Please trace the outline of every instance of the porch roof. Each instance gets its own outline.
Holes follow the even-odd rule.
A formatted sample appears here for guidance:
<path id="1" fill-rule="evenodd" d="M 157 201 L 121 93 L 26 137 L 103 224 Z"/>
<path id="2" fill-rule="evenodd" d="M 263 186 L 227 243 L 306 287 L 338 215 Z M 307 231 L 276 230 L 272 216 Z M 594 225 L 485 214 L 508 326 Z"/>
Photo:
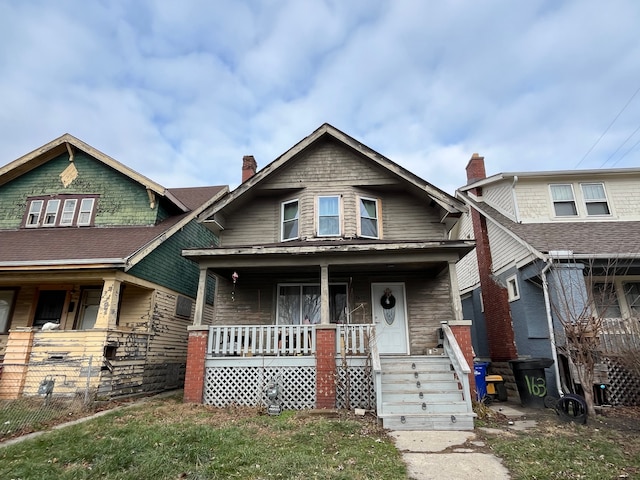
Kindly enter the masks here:
<path id="1" fill-rule="evenodd" d="M 475 247 L 475 241 L 464 240 L 412 241 L 336 240 L 334 241 L 303 241 L 254 246 L 233 246 L 183 250 L 183 255 L 197 262 L 203 267 L 215 269 L 261 267 L 284 267 L 330 265 L 340 265 L 364 268 L 368 265 L 402 266 L 422 267 L 444 262 L 456 262 Z"/>

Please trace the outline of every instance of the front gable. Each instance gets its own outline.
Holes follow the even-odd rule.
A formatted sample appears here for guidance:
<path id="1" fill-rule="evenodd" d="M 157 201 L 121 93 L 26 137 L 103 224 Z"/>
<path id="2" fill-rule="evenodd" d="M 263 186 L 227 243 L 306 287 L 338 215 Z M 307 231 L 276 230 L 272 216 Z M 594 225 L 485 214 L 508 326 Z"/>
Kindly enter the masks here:
<path id="1" fill-rule="evenodd" d="M 210 228 L 220 232 L 221 246 L 270 244 L 291 241 L 361 240 L 434 240 L 446 239 L 448 229 L 460 212 L 461 203 L 376 153 L 347 137 L 330 126 L 324 125 L 325 133 L 302 145 L 298 145 L 267 166 L 206 212 L 201 217 Z"/>

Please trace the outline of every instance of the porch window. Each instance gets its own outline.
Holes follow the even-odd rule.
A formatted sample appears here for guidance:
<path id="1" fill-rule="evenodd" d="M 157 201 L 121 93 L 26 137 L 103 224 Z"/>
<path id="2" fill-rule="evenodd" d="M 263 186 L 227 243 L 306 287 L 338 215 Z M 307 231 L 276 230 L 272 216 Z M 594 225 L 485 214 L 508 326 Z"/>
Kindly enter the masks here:
<path id="1" fill-rule="evenodd" d="M 80 330 L 86 330 L 94 328 L 98 313 L 101 298 L 102 288 L 87 288 L 82 291 L 80 308 L 78 314 L 77 328 Z"/>
<path id="2" fill-rule="evenodd" d="M 0 334 L 7 333 L 10 321 L 10 319 L 16 295 L 16 289 L 2 289 L 0 292 Z"/>
<path id="3" fill-rule="evenodd" d="M 623 288 L 625 297 L 629 310 L 629 312 L 632 317 L 636 317 L 640 316 L 640 283 L 636 282 L 623 282 Z"/>
<path id="4" fill-rule="evenodd" d="M 298 199 L 282 203 L 282 241 L 297 239 L 299 235 L 299 204 Z"/>
<path id="5" fill-rule="evenodd" d="M 282 325 L 319 324 L 321 320 L 321 303 L 320 284 L 282 284 L 278 286 L 277 324 Z M 330 322 L 335 323 L 346 323 L 347 309 L 347 284 L 330 284 L 329 289 Z"/>
<path id="6" fill-rule="evenodd" d="M 550 187 L 554 210 L 556 216 L 577 216 L 577 211 L 572 184 L 552 184 Z"/>
<path id="7" fill-rule="evenodd" d="M 377 199 L 365 198 L 364 197 L 359 199 L 359 235 L 363 237 L 372 238 L 380 238 L 379 231 L 379 202 Z"/>
<path id="8" fill-rule="evenodd" d="M 585 203 L 587 215 L 591 216 L 602 215 L 609 215 L 610 213 L 603 183 L 586 183 L 581 185 L 583 196 Z"/>
<path id="9" fill-rule="evenodd" d="M 622 316 L 614 283 L 594 283 L 592 292 L 593 294 L 593 299 L 598 315 L 603 318 L 621 318 Z"/>
<path id="10" fill-rule="evenodd" d="M 339 236 L 341 232 L 340 200 L 340 196 L 322 196 L 318 198 L 318 236 Z"/>
<path id="11" fill-rule="evenodd" d="M 67 290 L 41 290 L 39 296 L 33 323 L 33 327 L 40 327 L 49 322 L 60 323 L 67 295 Z"/>

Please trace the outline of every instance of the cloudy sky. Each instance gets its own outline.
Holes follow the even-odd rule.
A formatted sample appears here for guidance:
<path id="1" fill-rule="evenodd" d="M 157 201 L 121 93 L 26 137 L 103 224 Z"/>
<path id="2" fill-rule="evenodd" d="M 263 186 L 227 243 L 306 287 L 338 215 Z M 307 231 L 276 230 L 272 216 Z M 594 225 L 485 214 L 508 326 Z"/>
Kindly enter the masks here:
<path id="1" fill-rule="evenodd" d="M 55 0 L 4 0 L 0 1 L 0 166 L 12 161 L 67 132 L 167 187 L 228 184 L 233 188 L 240 182 L 242 155 L 253 154 L 262 168 L 326 121 L 449 193 L 466 183 L 465 166 L 474 151 L 484 156 L 488 172 L 559 169 L 640 167 L 640 2 L 636 0 L 515 1 L 509 0 L 444 1 L 428 0 L 181 0 Z"/>

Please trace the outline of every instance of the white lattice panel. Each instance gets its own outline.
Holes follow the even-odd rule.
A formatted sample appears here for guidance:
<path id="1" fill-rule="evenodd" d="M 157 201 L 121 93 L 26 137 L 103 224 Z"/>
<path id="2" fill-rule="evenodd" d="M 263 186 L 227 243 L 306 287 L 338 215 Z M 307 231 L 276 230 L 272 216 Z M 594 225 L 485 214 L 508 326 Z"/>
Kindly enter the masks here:
<path id="1" fill-rule="evenodd" d="M 295 410 L 316 408 L 316 376 L 314 367 L 302 366 L 257 367 L 253 366 L 242 367 L 234 366 L 206 368 L 204 397 L 203 403 L 219 407 L 234 405 L 251 406 L 266 405 L 265 389 L 268 383 L 275 380 L 281 386 L 281 402 L 283 409 Z"/>
<path id="2" fill-rule="evenodd" d="M 349 367 L 338 366 L 337 369 L 336 403 L 336 407 L 342 409 L 351 409 L 355 408 L 374 409 L 376 404 L 376 399 L 372 374 L 370 368 L 365 366 L 347 366 Z"/>

